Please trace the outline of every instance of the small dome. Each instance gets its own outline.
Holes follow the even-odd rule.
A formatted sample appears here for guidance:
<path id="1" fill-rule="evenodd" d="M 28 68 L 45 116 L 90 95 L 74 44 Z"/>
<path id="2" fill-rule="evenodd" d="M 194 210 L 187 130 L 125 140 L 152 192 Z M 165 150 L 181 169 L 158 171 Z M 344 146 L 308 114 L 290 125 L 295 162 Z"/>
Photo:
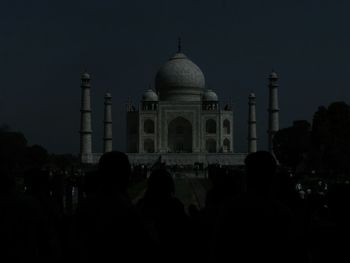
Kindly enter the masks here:
<path id="1" fill-rule="evenodd" d="M 269 78 L 272 79 L 278 79 L 278 76 L 276 72 L 274 71 L 270 74 Z"/>
<path id="2" fill-rule="evenodd" d="M 142 99 L 144 101 L 158 101 L 158 95 L 151 89 L 149 89 L 143 94 Z"/>
<path id="3" fill-rule="evenodd" d="M 159 70 L 156 76 L 156 90 L 159 91 L 160 97 L 161 100 L 184 101 L 200 101 L 200 96 L 205 85 L 205 80 L 204 75 L 198 66 L 195 64 L 182 53 L 177 53 L 164 64 Z"/>
<path id="4" fill-rule="evenodd" d="M 216 93 L 213 91 L 209 89 L 210 90 L 205 91 L 203 95 L 203 101 L 218 101 L 218 97 Z"/>
<path id="5" fill-rule="evenodd" d="M 81 79 L 90 79 L 90 75 L 86 72 L 84 72 L 81 77 Z"/>

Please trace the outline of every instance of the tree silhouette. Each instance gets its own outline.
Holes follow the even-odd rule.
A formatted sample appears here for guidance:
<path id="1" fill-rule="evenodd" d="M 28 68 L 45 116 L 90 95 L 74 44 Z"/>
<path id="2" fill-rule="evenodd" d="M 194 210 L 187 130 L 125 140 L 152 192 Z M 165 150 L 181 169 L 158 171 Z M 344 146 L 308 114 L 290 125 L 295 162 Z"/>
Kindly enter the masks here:
<path id="1" fill-rule="evenodd" d="M 330 104 L 328 108 L 320 107 L 316 113 L 314 114 L 312 130 L 313 161 L 317 166 L 327 170 L 332 170 L 336 172 L 345 172 L 350 171 L 350 164 L 348 161 L 350 157 L 350 106 L 344 102 L 335 102 Z"/>
<path id="2" fill-rule="evenodd" d="M 286 166 L 290 167 L 295 170 L 297 166 L 306 156 L 310 149 L 310 124 L 306 121 L 295 121 L 292 127 L 285 128 L 278 131 L 274 138 L 274 152 L 276 156 L 280 163 Z"/>
<path id="3" fill-rule="evenodd" d="M 27 146 L 27 141 L 23 134 L 18 132 L 14 132 L 6 130 L 0 130 L 0 164 L 5 170 L 11 171 L 17 167 L 21 165 L 24 157 L 24 153 Z"/>

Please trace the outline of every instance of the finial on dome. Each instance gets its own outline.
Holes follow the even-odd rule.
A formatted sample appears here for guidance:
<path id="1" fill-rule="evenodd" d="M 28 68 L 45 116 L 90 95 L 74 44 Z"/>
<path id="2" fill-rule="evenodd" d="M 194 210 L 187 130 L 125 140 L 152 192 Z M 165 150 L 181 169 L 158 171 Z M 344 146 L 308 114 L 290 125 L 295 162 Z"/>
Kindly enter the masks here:
<path id="1" fill-rule="evenodd" d="M 90 74 L 88 73 L 86 68 L 85 68 L 81 76 L 82 79 L 90 79 Z"/>
<path id="2" fill-rule="evenodd" d="M 276 79 L 277 81 L 278 77 L 278 76 L 275 70 L 273 68 L 272 71 L 270 74 L 269 78 L 272 79 Z"/>
<path id="3" fill-rule="evenodd" d="M 178 53 L 181 53 L 182 48 L 181 41 L 181 37 L 178 37 Z"/>
<path id="4" fill-rule="evenodd" d="M 111 94 L 110 90 L 111 89 L 107 88 L 105 94 L 105 98 L 111 98 L 112 97 Z"/>

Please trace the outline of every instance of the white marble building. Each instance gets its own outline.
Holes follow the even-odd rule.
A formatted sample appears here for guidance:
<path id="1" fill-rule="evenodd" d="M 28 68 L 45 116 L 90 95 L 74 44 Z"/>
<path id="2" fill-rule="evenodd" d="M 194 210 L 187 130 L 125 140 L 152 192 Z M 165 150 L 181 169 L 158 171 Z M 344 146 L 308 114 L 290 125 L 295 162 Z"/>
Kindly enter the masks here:
<path id="1" fill-rule="evenodd" d="M 234 162 L 233 112 L 230 105 L 221 107 L 216 93 L 205 88 L 205 78 L 201 69 L 188 58 L 179 48 L 178 52 L 167 61 L 157 72 L 155 80 L 155 90 L 148 89 L 143 95 L 137 111 L 130 103 L 127 110 L 127 151 L 132 159 L 141 163 L 154 156 L 162 155 L 163 160 L 171 164 L 175 163 L 180 164 L 197 162 L 208 163 L 207 155 L 216 156 L 212 162 L 219 162 L 225 156 L 225 163 L 231 163 L 230 159 Z M 242 162 L 242 153 L 240 157 L 238 163 Z"/>
<path id="2" fill-rule="evenodd" d="M 156 76 L 155 85 L 155 91 L 151 89 L 147 90 L 142 97 L 138 112 L 130 105 L 127 114 L 127 152 L 132 153 L 233 153 L 233 113 L 229 106 L 223 109 L 220 107 L 217 94 L 214 91 L 205 89 L 205 78 L 200 68 L 183 54 L 178 52 L 165 63 L 159 70 Z"/>
<path id="3" fill-rule="evenodd" d="M 132 164 L 146 164 L 151 165 L 160 159 L 170 165 L 176 164 L 183 165 L 201 163 L 205 166 L 211 163 L 219 163 L 225 165 L 238 165 L 242 164 L 247 153 L 235 153 L 234 134 L 234 114 L 230 104 L 221 105 L 217 94 L 212 90 L 206 89 L 204 75 L 200 68 L 184 54 L 179 46 L 178 52 L 169 59 L 158 71 L 155 78 L 155 90 L 149 89 L 145 91 L 138 106 L 134 106 L 130 101 L 127 107 L 127 153 Z M 86 163 L 96 163 L 101 154 L 92 153 L 91 144 L 92 135 L 91 124 L 90 89 L 90 76 L 84 72 L 82 79 L 81 134 L 81 162 Z M 248 143 L 248 152 L 257 151 L 256 140 L 255 94 L 249 94 Z M 105 99 L 105 125 L 104 148 L 106 152 L 112 150 L 112 124 L 111 95 L 107 93 Z M 276 83 L 277 75 L 273 72 L 269 79 Z M 277 85 L 269 85 L 270 89 L 276 89 Z M 275 114 L 276 110 L 269 110 L 270 114 Z M 273 97 L 277 100 L 277 96 Z"/>

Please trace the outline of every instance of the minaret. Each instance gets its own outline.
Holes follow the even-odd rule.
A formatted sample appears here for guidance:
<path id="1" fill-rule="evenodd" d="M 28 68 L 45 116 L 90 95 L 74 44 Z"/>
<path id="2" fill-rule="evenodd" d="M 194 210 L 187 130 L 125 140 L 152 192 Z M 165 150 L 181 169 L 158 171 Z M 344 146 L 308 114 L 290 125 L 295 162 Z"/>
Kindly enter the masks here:
<path id="1" fill-rule="evenodd" d="M 104 132 L 103 143 L 104 141 L 103 148 L 103 152 L 111 152 L 112 150 L 112 97 L 110 93 L 106 93 L 104 99 L 105 97 L 104 106 Z"/>
<path id="2" fill-rule="evenodd" d="M 92 163 L 92 139 L 91 116 L 91 105 L 90 88 L 91 90 L 90 83 L 90 75 L 86 72 L 81 75 L 81 87 L 82 91 L 81 96 L 81 115 L 80 138 L 80 159 L 82 163 Z"/>
<path id="3" fill-rule="evenodd" d="M 254 93 L 250 93 L 249 98 L 249 103 L 248 101 L 249 107 L 248 127 L 248 153 L 252 153 L 257 151 L 257 141 L 256 122 L 256 97 Z"/>
<path id="4" fill-rule="evenodd" d="M 273 138 L 279 129 L 279 115 L 278 94 L 278 83 L 277 85 L 278 78 L 277 73 L 273 71 L 270 75 L 269 78 L 269 106 L 268 110 L 269 116 L 268 139 L 268 148 L 269 152 L 273 153 Z"/>

